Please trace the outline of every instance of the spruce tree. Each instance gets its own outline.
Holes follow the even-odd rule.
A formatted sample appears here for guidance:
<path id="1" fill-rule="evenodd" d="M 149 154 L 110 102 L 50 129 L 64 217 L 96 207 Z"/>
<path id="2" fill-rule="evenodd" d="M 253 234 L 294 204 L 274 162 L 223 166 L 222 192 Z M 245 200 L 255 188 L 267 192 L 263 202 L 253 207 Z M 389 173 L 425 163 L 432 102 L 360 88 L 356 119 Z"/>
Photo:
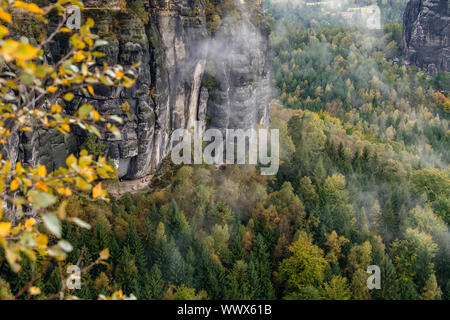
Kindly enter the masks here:
<path id="1" fill-rule="evenodd" d="M 262 235 L 258 234 L 255 241 L 253 250 L 250 255 L 249 262 L 249 276 L 250 286 L 253 290 L 253 299 L 267 300 L 268 299 L 274 299 L 275 297 L 273 286 L 271 280 L 271 272 L 270 255 L 268 251 Z"/>

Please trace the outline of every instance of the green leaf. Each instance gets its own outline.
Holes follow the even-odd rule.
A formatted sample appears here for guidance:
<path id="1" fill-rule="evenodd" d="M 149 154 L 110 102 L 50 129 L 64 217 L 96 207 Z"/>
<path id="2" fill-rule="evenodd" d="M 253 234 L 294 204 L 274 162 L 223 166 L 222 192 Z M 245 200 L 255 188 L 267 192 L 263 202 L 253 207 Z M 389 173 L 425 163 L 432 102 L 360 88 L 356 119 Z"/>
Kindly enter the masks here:
<path id="1" fill-rule="evenodd" d="M 93 108 L 91 105 L 84 104 L 78 109 L 77 113 L 79 117 L 84 118 L 92 112 Z"/>
<path id="2" fill-rule="evenodd" d="M 35 209 L 40 210 L 38 209 L 46 208 L 56 202 L 56 197 L 48 193 L 44 192 L 36 192 L 31 195 L 31 200 Z"/>
<path id="3" fill-rule="evenodd" d="M 69 101 L 70 101 L 74 98 L 74 94 L 72 93 L 66 93 L 68 94 L 64 95 L 64 100 Z"/>
<path id="4" fill-rule="evenodd" d="M 89 128 L 89 132 L 94 134 L 99 138 L 103 137 L 102 136 L 98 129 L 94 126 L 90 126 Z"/>
<path id="5" fill-rule="evenodd" d="M 108 45 L 108 42 L 104 40 L 98 39 L 100 40 L 96 40 L 95 43 L 95 47 L 103 46 Z"/>
<path id="6" fill-rule="evenodd" d="M 58 246 L 63 250 L 66 252 L 71 252 L 73 250 L 73 246 L 67 241 L 65 240 L 61 240 L 58 242 Z"/>
<path id="7" fill-rule="evenodd" d="M 90 224 L 87 223 L 80 219 L 75 217 L 75 218 L 72 219 L 73 222 L 82 228 L 89 229 L 91 228 Z"/>
<path id="8" fill-rule="evenodd" d="M 53 234 L 57 237 L 60 238 L 61 236 L 61 225 L 59 219 L 53 214 L 47 214 L 43 216 L 43 221 L 47 229 Z"/>
<path id="9" fill-rule="evenodd" d="M 114 115 L 112 115 L 108 118 L 112 121 L 116 122 L 120 124 L 123 124 L 123 120 L 120 116 Z"/>

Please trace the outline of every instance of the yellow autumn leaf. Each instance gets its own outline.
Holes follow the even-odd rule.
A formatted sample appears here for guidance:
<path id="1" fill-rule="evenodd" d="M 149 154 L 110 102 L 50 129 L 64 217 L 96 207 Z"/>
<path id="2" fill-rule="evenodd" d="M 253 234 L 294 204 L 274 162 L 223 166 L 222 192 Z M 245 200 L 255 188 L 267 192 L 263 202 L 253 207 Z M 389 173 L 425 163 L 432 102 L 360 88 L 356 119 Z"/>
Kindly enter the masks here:
<path id="1" fill-rule="evenodd" d="M 65 220 L 66 218 L 66 209 L 68 201 L 67 200 L 63 200 L 65 201 L 62 201 L 58 208 L 57 214 L 58 212 L 58 216 L 61 220 Z"/>
<path id="2" fill-rule="evenodd" d="M 47 88 L 47 92 L 48 90 L 51 94 L 52 93 L 56 92 L 58 88 L 55 86 L 48 86 Z"/>
<path id="3" fill-rule="evenodd" d="M 121 79 L 125 76 L 124 75 L 121 71 L 117 71 L 115 72 L 116 78 Z"/>
<path id="4" fill-rule="evenodd" d="M 68 187 L 64 188 L 58 188 L 56 189 L 59 194 L 67 196 L 71 196 L 72 194 L 72 190 Z"/>
<path id="5" fill-rule="evenodd" d="M 9 222 L 0 222 L 0 235 L 1 237 L 5 237 L 8 236 L 11 229 L 11 223 Z"/>
<path id="6" fill-rule="evenodd" d="M 42 14 L 45 12 L 35 4 L 33 3 L 29 3 L 29 4 L 22 1 L 15 1 L 14 6 L 17 8 L 29 11 L 29 12 L 38 14 Z"/>
<path id="7" fill-rule="evenodd" d="M 72 154 L 66 159 L 66 163 L 67 167 L 71 168 L 72 166 L 77 164 L 77 158 Z"/>
<path id="8" fill-rule="evenodd" d="M 30 219 L 26 219 L 25 223 L 25 227 L 30 228 L 28 227 L 32 227 L 35 223 L 35 219 L 33 218 L 28 218 Z"/>
<path id="9" fill-rule="evenodd" d="M 48 191 L 48 187 L 44 182 L 40 181 L 39 180 L 36 184 L 36 188 L 46 192 Z"/>
<path id="10" fill-rule="evenodd" d="M 51 112 L 54 113 L 60 113 L 62 111 L 62 107 L 60 106 L 61 105 L 53 104 L 51 108 Z"/>
<path id="11" fill-rule="evenodd" d="M 16 167 L 15 170 L 17 174 L 22 174 L 24 171 L 24 169 L 20 161 L 16 163 Z"/>
<path id="12" fill-rule="evenodd" d="M 68 187 L 66 187 L 65 190 L 65 195 L 69 197 L 70 196 L 72 195 L 72 190 Z"/>
<path id="13" fill-rule="evenodd" d="M 26 61 L 35 58 L 39 51 L 39 50 L 31 45 L 26 43 L 22 43 L 11 39 L 7 39 L 2 43 L 2 47 L 0 49 L 0 54 L 2 54 L 4 58 L 7 62 L 11 61 L 15 59 Z"/>
<path id="14" fill-rule="evenodd" d="M 35 237 L 35 241 L 38 246 L 39 249 L 45 249 L 47 247 L 48 241 L 48 237 L 44 234 L 39 234 Z"/>
<path id="15" fill-rule="evenodd" d="M 0 49 L 0 53 L 7 62 L 12 61 L 14 58 L 14 54 L 20 44 L 19 42 L 11 39 L 8 39 L 3 42 L 1 47 Z M 0 12 L 0 17 L 1 15 L 1 10 Z"/>
<path id="16" fill-rule="evenodd" d="M 93 95 L 94 95 L 94 91 L 93 87 L 89 85 L 88 87 L 87 87 L 90 94 Z"/>
<path id="17" fill-rule="evenodd" d="M 80 50 L 80 51 L 75 52 L 73 56 L 76 61 L 76 62 L 80 62 L 84 60 L 85 59 L 85 55 L 84 55 L 83 51 Z M 83 75 L 86 75 L 87 72 L 84 71 Z"/>
<path id="18" fill-rule="evenodd" d="M 105 260 L 109 259 L 110 253 L 108 248 L 106 248 L 102 250 L 99 255 L 99 259 L 101 260 Z"/>
<path id="19" fill-rule="evenodd" d="M 15 58 L 19 60 L 25 60 L 25 61 L 33 59 L 36 57 L 39 51 L 38 49 L 31 45 L 26 43 L 20 43 L 15 54 Z"/>
<path id="20" fill-rule="evenodd" d="M 122 105 L 122 109 L 124 112 L 128 112 L 130 109 L 131 108 L 128 102 L 129 101 L 125 101 Z"/>
<path id="21" fill-rule="evenodd" d="M 74 98 L 74 94 L 72 93 L 66 93 L 68 94 L 64 95 L 64 100 L 69 101 L 70 101 Z"/>
<path id="22" fill-rule="evenodd" d="M 19 183 L 17 179 L 16 179 L 12 180 L 12 181 L 10 185 L 10 190 L 13 191 L 17 190 L 19 187 Z"/>
<path id="23" fill-rule="evenodd" d="M 60 127 L 63 131 L 68 132 L 70 132 L 70 127 L 69 125 L 64 123 L 65 124 L 61 124 Z"/>
<path id="24" fill-rule="evenodd" d="M 83 179 L 81 178 L 77 178 L 76 181 L 76 187 L 79 189 L 84 190 L 88 190 L 90 186 L 88 182 L 87 182 Z"/>
<path id="25" fill-rule="evenodd" d="M 92 18 L 88 18 L 86 24 L 89 28 L 92 28 L 94 25 L 94 20 Z"/>
<path id="26" fill-rule="evenodd" d="M 97 112 L 99 111 L 93 110 L 92 113 L 94 121 L 99 121 L 101 118 L 100 114 Z"/>
<path id="27" fill-rule="evenodd" d="M 2 8 L 0 6 L 0 19 L 1 19 L 7 22 L 7 23 L 11 23 L 12 19 L 11 20 L 11 15 Z"/>
<path id="28" fill-rule="evenodd" d="M 72 32 L 72 30 L 66 27 L 64 27 L 60 29 L 60 32 L 64 32 L 68 33 Z"/>
<path id="29" fill-rule="evenodd" d="M 92 195 L 94 199 L 100 198 L 102 195 L 103 194 L 102 189 L 102 184 L 101 182 L 97 184 L 92 190 Z"/>
<path id="30" fill-rule="evenodd" d="M 43 165 L 39 165 L 41 166 L 38 166 L 37 172 L 38 176 L 43 177 L 45 177 L 47 175 L 47 171 L 45 166 Z"/>
<path id="31" fill-rule="evenodd" d="M 25 179 L 22 179 L 23 184 L 28 187 L 31 187 L 32 186 L 32 182 L 28 179 L 24 178 Z"/>
<path id="32" fill-rule="evenodd" d="M 30 3 L 28 6 L 28 11 L 33 12 L 31 13 L 42 14 L 46 13 L 43 11 L 45 10 L 43 10 L 35 4 L 34 3 Z"/>
<path id="33" fill-rule="evenodd" d="M 15 7 L 21 9 L 26 9 L 28 7 L 28 3 L 26 3 L 22 1 L 15 1 L 14 4 Z"/>
<path id="34" fill-rule="evenodd" d="M 0 38 L 2 38 L 8 34 L 9 34 L 9 29 L 6 27 L 2 25 L 0 25 Z"/>
<path id="35" fill-rule="evenodd" d="M 135 84 L 135 80 L 129 79 L 131 78 L 124 77 L 123 86 L 126 88 L 130 88 Z"/>

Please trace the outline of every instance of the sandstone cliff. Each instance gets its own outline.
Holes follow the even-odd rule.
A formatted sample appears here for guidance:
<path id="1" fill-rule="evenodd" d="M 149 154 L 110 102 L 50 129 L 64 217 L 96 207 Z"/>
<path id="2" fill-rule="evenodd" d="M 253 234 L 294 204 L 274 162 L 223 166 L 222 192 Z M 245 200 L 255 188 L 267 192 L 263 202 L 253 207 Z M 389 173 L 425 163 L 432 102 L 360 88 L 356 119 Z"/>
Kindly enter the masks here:
<path id="1" fill-rule="evenodd" d="M 415 65 L 423 69 L 431 75 L 435 75 L 439 70 L 450 71 L 450 18 L 449 13 L 448 0 L 410 0 L 405 10 L 404 17 L 403 47 L 405 62 L 408 64 Z"/>

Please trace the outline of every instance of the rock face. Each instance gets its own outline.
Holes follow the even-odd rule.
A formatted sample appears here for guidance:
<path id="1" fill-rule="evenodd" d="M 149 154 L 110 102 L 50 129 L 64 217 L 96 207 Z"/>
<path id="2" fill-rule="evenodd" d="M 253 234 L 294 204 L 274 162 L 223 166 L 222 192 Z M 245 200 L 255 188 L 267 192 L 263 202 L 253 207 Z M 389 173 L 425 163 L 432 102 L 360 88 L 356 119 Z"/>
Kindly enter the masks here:
<path id="1" fill-rule="evenodd" d="M 241 129 L 250 128 L 256 124 L 267 125 L 269 120 L 270 80 L 270 74 L 272 57 L 269 36 L 270 31 L 252 24 L 247 17 L 237 24 L 230 18 L 225 20 L 209 43 L 208 51 L 209 55 L 207 74 L 215 84 L 209 91 L 209 98 L 207 108 L 208 126 L 220 129 L 232 128 Z"/>
<path id="2" fill-rule="evenodd" d="M 120 128 L 123 136 L 118 140 L 112 135 L 107 135 L 102 142 L 106 147 L 106 154 L 117 166 L 120 178 L 132 180 L 145 177 L 154 172 L 171 150 L 171 133 L 178 128 L 193 128 L 195 121 L 202 121 L 203 127 L 247 129 L 260 124 L 268 124 L 268 109 L 270 94 L 271 49 L 269 39 L 270 32 L 263 22 L 257 24 L 251 21 L 247 6 L 242 9 L 242 18 L 237 21 L 225 17 L 220 27 L 210 35 L 207 30 L 204 1 L 180 0 L 175 1 L 150 0 L 138 15 L 129 11 L 102 8 L 104 0 L 90 0 L 91 9 L 83 12 L 83 17 L 94 17 L 96 32 L 109 43 L 103 50 L 106 54 L 105 60 L 110 64 L 120 64 L 126 67 L 141 60 L 136 85 L 129 89 L 108 88 L 100 85 L 94 88 L 95 96 L 78 93 L 75 98 L 66 108 L 66 112 L 73 112 L 84 103 L 94 105 L 100 113 L 119 115 L 124 121 Z M 80 148 L 86 137 L 81 133 L 65 137 L 46 132 L 38 132 L 22 139 L 20 157 L 30 164 L 43 163 L 52 169 L 62 165 L 66 156 Z M 49 60 L 56 60 L 67 51 L 67 41 L 61 38 L 52 46 Z M 131 109 L 124 113 L 122 106 L 127 101 Z"/>
<path id="3" fill-rule="evenodd" d="M 450 18 L 449 13 L 448 0 L 410 0 L 406 8 L 404 15 L 403 50 L 406 63 L 420 67 L 431 75 L 435 75 L 439 70 L 450 71 Z"/>

